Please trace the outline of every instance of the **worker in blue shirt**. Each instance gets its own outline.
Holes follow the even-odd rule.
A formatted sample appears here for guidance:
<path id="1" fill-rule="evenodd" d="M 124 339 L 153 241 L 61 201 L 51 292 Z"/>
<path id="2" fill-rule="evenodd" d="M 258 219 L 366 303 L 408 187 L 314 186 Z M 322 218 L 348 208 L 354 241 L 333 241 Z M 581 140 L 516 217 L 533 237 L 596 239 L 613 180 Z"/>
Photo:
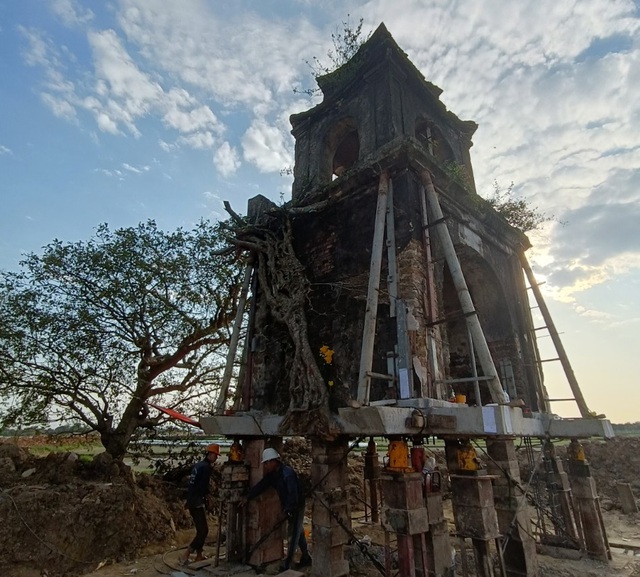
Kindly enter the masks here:
<path id="1" fill-rule="evenodd" d="M 281 462 L 281 457 L 275 449 L 268 448 L 263 451 L 262 460 L 264 476 L 259 482 L 250 489 L 248 495 L 241 501 L 241 506 L 245 505 L 247 501 L 254 499 L 268 488 L 273 487 L 278 494 L 282 509 L 289 522 L 289 545 L 287 555 L 281 566 L 281 571 L 288 570 L 291 566 L 294 554 L 299 545 L 302 554 L 298 567 L 310 566 L 312 561 L 303 528 L 305 501 L 304 491 L 297 473 L 290 467 Z"/>
<path id="2" fill-rule="evenodd" d="M 196 534 L 186 551 L 181 560 L 183 565 L 188 564 L 191 553 L 196 553 L 195 562 L 205 559 L 202 552 L 208 531 L 206 504 L 212 467 L 220 455 L 220 446 L 216 444 L 207 445 L 205 458 L 193 467 L 188 483 L 186 505 L 192 517 L 196 530 Z"/>

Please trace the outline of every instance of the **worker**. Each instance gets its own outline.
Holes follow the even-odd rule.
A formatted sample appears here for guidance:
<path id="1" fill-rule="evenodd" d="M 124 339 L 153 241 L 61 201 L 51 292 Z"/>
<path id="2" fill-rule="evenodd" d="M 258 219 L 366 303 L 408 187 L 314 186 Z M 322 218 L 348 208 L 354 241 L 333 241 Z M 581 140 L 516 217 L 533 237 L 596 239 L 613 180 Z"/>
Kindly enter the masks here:
<path id="1" fill-rule="evenodd" d="M 209 490 L 209 484 L 213 465 L 220 455 L 220 446 L 216 444 L 207 445 L 205 458 L 194 466 L 191 473 L 187 489 L 186 507 L 188 508 L 194 523 L 196 534 L 186 551 L 181 560 L 183 565 L 188 565 L 191 553 L 196 553 L 195 562 L 204 560 L 203 551 L 204 544 L 208 534 L 207 511 L 207 498 Z"/>
<path id="2" fill-rule="evenodd" d="M 280 568 L 282 572 L 290 569 L 294 555 L 299 545 L 302 555 L 297 567 L 303 567 L 311 565 L 312 559 L 309 553 L 306 539 L 303 528 L 305 501 L 304 491 L 297 473 L 290 467 L 282 462 L 279 454 L 274 448 L 266 448 L 262 455 L 262 460 L 264 476 L 259 482 L 250 489 L 246 497 L 241 501 L 240 506 L 244 506 L 249 501 L 263 493 L 268 487 L 273 487 L 278 494 L 282 509 L 289 524 L 289 543 L 287 555 Z"/>

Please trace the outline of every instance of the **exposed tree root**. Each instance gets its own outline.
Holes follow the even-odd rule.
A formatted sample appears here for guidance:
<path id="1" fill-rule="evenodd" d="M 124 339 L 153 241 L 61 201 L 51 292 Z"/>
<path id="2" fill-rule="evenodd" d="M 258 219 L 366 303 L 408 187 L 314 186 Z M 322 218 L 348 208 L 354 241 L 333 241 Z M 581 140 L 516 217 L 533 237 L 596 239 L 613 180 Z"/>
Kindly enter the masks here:
<path id="1" fill-rule="evenodd" d="M 240 241 L 246 246 L 248 242 L 256 252 L 258 259 L 257 269 L 260 289 L 274 318 L 286 326 L 294 347 L 294 353 L 289 376 L 289 386 L 290 400 L 287 414 L 281 425 L 282 432 L 298 433 L 302 431 L 330 437 L 337 432 L 328 409 L 328 394 L 325 382 L 321 374 L 314 354 L 309 344 L 307 319 L 305 312 L 310 286 L 304 268 L 298 259 L 293 248 L 291 223 L 287 215 L 283 212 L 273 217 L 281 219 L 280 226 L 267 229 L 253 227 L 248 234 L 242 234 Z"/>

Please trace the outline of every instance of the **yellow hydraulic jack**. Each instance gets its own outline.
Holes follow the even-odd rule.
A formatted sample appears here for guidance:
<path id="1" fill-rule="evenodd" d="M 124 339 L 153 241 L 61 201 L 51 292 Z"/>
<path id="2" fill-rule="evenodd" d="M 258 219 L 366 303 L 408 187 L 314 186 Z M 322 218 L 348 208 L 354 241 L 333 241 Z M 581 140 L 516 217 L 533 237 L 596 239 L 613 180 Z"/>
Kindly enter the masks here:
<path id="1" fill-rule="evenodd" d="M 583 463 L 586 461 L 586 458 L 583 445 L 576 439 L 572 439 L 569 446 L 567 450 L 568 458 L 572 461 Z"/>
<path id="2" fill-rule="evenodd" d="M 388 448 L 388 462 L 385 468 L 386 470 L 394 472 L 414 472 L 410 462 L 408 442 L 403 439 L 393 439 L 395 440 L 390 440 Z"/>
<path id="3" fill-rule="evenodd" d="M 235 463 L 240 463 L 244 461 L 244 450 L 242 446 L 239 441 L 235 439 L 229 449 L 228 461 Z"/>
<path id="4" fill-rule="evenodd" d="M 462 474 L 469 474 L 478 473 L 481 469 L 481 464 L 478 458 L 475 450 L 469 441 L 466 441 L 457 448 L 457 454 L 458 472 Z"/>

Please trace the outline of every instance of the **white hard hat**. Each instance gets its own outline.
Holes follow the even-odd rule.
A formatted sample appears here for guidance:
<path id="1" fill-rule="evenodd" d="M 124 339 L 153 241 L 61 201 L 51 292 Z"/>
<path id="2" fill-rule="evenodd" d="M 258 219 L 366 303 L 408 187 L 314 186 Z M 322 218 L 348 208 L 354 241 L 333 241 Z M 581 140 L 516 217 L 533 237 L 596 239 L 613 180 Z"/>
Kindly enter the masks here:
<path id="1" fill-rule="evenodd" d="M 260 462 L 264 463 L 268 461 L 276 459 L 280 459 L 280 455 L 279 454 L 275 449 L 271 448 L 265 448 L 262 454 L 262 461 Z"/>

